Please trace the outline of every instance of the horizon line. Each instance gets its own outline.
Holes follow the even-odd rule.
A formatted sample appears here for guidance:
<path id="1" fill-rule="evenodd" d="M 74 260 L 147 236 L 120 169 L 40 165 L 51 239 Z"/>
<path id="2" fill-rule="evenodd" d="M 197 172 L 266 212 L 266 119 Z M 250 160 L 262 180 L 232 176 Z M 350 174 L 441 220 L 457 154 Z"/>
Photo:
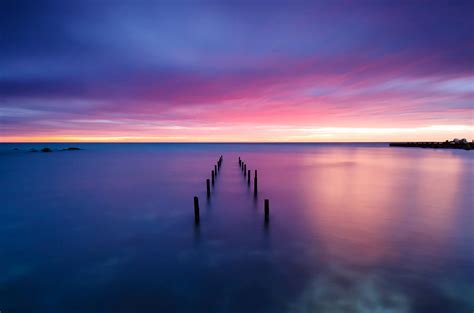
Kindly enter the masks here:
<path id="1" fill-rule="evenodd" d="M 353 143 L 393 143 L 416 142 L 444 142 L 446 141 L 432 140 L 418 140 L 408 141 L 403 141 L 16 141 L 4 142 L 0 141 L 0 144 L 47 144 L 45 143 L 53 144 L 70 143 L 83 144 L 122 144 L 126 143 L 137 144 L 309 144 L 314 143 L 325 144 L 323 143 L 331 144 L 338 143 L 342 144 Z"/>

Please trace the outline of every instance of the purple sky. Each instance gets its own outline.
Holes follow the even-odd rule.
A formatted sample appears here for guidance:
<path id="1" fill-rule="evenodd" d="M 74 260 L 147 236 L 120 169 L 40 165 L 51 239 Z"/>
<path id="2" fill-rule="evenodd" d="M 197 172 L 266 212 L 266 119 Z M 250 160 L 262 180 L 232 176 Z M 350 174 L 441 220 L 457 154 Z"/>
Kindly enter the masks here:
<path id="1" fill-rule="evenodd" d="M 1 1 L 0 7 L 0 141 L 94 141 L 319 141 L 445 140 L 453 136 L 473 138 L 474 85 L 474 1 L 399 1 L 391 3 L 385 1 L 325 1 L 319 4 L 296 1 L 216 1 L 212 2 L 100 1 Z"/>

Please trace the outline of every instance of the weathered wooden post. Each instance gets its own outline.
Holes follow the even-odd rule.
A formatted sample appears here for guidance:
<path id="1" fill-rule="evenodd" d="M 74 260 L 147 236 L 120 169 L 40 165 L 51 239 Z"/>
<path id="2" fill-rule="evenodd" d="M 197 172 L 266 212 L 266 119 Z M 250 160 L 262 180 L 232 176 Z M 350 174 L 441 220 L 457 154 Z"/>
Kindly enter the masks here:
<path id="1" fill-rule="evenodd" d="M 240 156 L 239 158 L 239 166 L 241 166 L 241 161 L 242 163 Z"/>
<path id="2" fill-rule="evenodd" d="M 208 179 L 206 179 L 207 194 L 208 197 L 210 197 L 210 180 Z"/>
<path id="3" fill-rule="evenodd" d="M 217 173 L 217 165 L 214 165 L 214 171 L 216 175 Z"/>
<path id="4" fill-rule="evenodd" d="M 244 164 L 244 178 L 246 176 L 247 170 L 247 166 L 248 165 Z"/>
<path id="5" fill-rule="evenodd" d="M 248 169 L 248 176 L 247 174 L 248 178 L 247 176 L 248 180 L 248 185 L 250 185 L 251 173 L 250 169 L 249 171 Z"/>
<path id="6" fill-rule="evenodd" d="M 195 222 L 198 223 L 199 223 L 200 218 L 199 207 L 199 201 L 197 196 L 194 196 L 194 214 Z"/>
<path id="7" fill-rule="evenodd" d="M 212 185 L 214 185 L 215 179 L 215 173 L 213 169 L 211 173 L 212 179 Z"/>
<path id="8" fill-rule="evenodd" d="M 269 199 L 265 199 L 264 202 L 264 207 L 265 221 L 268 221 L 269 219 Z"/>
<path id="9" fill-rule="evenodd" d="M 242 162 L 242 172 L 244 172 L 245 162 Z"/>
<path id="10" fill-rule="evenodd" d="M 257 185 L 257 170 L 255 170 L 254 179 L 254 195 L 257 195 L 258 186 Z"/>

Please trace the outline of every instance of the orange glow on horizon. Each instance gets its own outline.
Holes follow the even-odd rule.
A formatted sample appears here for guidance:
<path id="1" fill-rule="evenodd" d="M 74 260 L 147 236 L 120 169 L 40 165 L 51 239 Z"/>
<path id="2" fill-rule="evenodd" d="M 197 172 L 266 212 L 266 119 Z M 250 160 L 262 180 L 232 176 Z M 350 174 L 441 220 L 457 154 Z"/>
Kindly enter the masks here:
<path id="1" fill-rule="evenodd" d="M 208 127 L 176 127 L 172 128 L 168 127 L 146 130 L 133 129 L 129 131 L 111 130 L 106 132 L 92 131 L 73 133 L 63 133 L 16 136 L 1 136 L 0 142 L 127 142 L 377 142 L 400 141 L 439 141 L 450 140 L 454 138 L 465 138 L 470 141 L 474 136 L 474 126 L 462 125 L 435 125 L 423 127 L 388 128 L 334 127 L 296 127 L 275 125 L 270 126 Z M 157 137 L 156 133 L 164 134 Z"/>

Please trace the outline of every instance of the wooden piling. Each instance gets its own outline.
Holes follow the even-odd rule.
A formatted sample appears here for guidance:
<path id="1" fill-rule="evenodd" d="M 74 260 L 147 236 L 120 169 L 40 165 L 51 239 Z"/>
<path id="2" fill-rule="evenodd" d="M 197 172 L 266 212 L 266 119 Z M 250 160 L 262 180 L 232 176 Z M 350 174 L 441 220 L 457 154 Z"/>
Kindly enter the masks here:
<path id="1" fill-rule="evenodd" d="M 244 164 L 244 178 L 246 176 L 247 170 L 247 166 L 248 165 Z"/>
<path id="2" fill-rule="evenodd" d="M 215 179 L 215 173 L 213 169 L 211 173 L 212 179 L 212 185 L 214 185 Z"/>
<path id="3" fill-rule="evenodd" d="M 198 223 L 199 223 L 200 218 L 199 207 L 199 201 L 197 196 L 194 196 L 194 214 L 195 222 Z"/>
<path id="4" fill-rule="evenodd" d="M 206 179 L 207 194 L 208 197 L 210 197 L 210 180 L 208 179 Z"/>
<path id="5" fill-rule="evenodd" d="M 254 177 L 254 195 L 257 195 L 258 188 L 257 175 L 257 170 L 255 170 Z"/>
<path id="6" fill-rule="evenodd" d="M 241 161 L 242 163 L 240 156 L 239 158 L 239 166 L 241 166 Z"/>
<path id="7" fill-rule="evenodd" d="M 214 165 L 214 171 L 216 175 L 217 173 L 217 165 Z"/>
<path id="8" fill-rule="evenodd" d="M 251 173 L 251 172 L 249 169 L 247 174 L 249 175 L 247 175 L 248 177 L 247 176 L 248 181 L 248 185 L 250 185 Z"/>
<path id="9" fill-rule="evenodd" d="M 265 221 L 268 221 L 269 219 L 269 199 L 265 199 L 264 202 L 264 207 Z"/>

